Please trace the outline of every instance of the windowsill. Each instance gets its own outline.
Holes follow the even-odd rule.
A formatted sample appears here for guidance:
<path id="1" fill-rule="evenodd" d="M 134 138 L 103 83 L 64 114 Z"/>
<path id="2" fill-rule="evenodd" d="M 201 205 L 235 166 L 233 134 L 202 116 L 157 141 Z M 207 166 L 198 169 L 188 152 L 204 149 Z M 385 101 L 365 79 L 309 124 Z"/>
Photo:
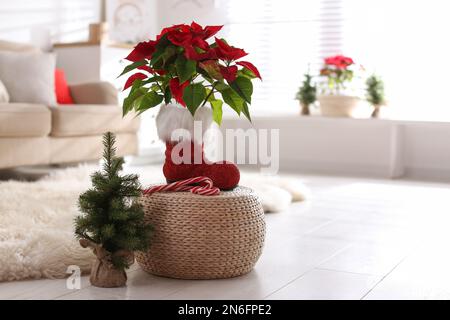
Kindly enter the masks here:
<path id="1" fill-rule="evenodd" d="M 378 118 L 371 118 L 367 116 L 343 117 L 333 117 L 323 116 L 317 113 L 314 113 L 308 116 L 299 115 L 299 112 L 288 111 L 284 112 L 284 111 L 275 113 L 268 111 L 266 112 L 261 111 L 252 114 L 252 121 L 265 120 L 269 119 L 274 120 L 280 120 L 284 119 L 292 121 L 292 120 L 309 121 L 351 121 L 349 122 L 358 121 L 385 122 L 403 124 L 421 124 L 419 123 L 429 124 L 433 123 L 440 124 L 450 124 L 450 117 L 440 117 L 442 118 L 428 117 L 430 118 L 415 116 L 408 117 L 400 116 L 382 116 Z M 244 116 L 239 117 L 237 114 L 227 113 L 223 115 L 223 121 L 243 120 L 247 121 Z"/>

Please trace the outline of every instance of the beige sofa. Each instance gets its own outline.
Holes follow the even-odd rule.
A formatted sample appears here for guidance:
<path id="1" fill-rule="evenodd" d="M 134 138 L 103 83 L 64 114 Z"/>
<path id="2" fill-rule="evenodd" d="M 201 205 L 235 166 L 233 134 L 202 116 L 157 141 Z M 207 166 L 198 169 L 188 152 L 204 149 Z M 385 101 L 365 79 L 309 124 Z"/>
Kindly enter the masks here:
<path id="1" fill-rule="evenodd" d="M 139 119 L 131 115 L 122 118 L 122 112 L 118 104 L 116 89 L 109 83 L 100 82 L 94 83 L 74 85 L 69 88 L 76 104 L 51 107 L 37 104 L 15 103 L 0 103 L 0 169 L 29 165 L 57 164 L 79 162 L 100 159 L 102 154 L 102 134 L 108 130 L 117 133 L 117 152 L 119 156 L 136 154 L 138 149 L 137 134 L 139 127 Z"/>

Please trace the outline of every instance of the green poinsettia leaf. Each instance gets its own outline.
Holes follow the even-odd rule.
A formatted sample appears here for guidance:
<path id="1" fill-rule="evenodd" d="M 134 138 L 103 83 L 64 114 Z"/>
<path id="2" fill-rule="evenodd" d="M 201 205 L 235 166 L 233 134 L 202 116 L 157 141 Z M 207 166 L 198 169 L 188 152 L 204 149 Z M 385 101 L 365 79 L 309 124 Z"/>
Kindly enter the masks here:
<path id="1" fill-rule="evenodd" d="M 146 64 L 148 62 L 145 60 L 139 60 L 141 61 L 137 61 L 130 64 L 125 67 L 122 72 L 118 77 L 118 78 L 127 73 L 137 68 Z"/>
<path id="2" fill-rule="evenodd" d="M 203 69 L 198 66 L 197 65 L 196 72 L 197 72 L 206 80 L 211 83 L 213 83 L 213 81 L 214 81 L 206 71 L 206 70 Z"/>
<path id="3" fill-rule="evenodd" d="M 226 104 L 228 105 L 240 115 L 243 105 L 244 101 L 235 91 L 230 88 L 227 88 L 227 89 L 220 91 L 223 99 Z"/>
<path id="4" fill-rule="evenodd" d="M 160 104 L 163 100 L 164 96 L 160 95 L 153 91 L 149 91 L 149 92 L 137 98 L 133 103 L 133 108 L 140 114 L 148 109 L 155 107 Z"/>
<path id="5" fill-rule="evenodd" d="M 199 63 L 199 65 L 202 69 L 206 71 L 210 77 L 215 79 L 218 80 L 223 80 L 223 76 L 220 71 L 220 68 L 217 62 L 212 60 L 208 60 L 210 61 L 207 61 Z"/>
<path id="6" fill-rule="evenodd" d="M 124 116 L 134 108 L 133 104 L 136 99 L 137 99 L 148 92 L 148 89 L 144 87 L 140 87 L 141 83 L 138 83 L 138 81 L 135 81 L 129 94 L 127 98 L 124 99 L 123 104 L 122 111 L 123 109 L 123 116 Z"/>
<path id="7" fill-rule="evenodd" d="M 245 102 L 243 103 L 242 112 L 249 121 L 252 122 L 250 114 L 248 107 L 248 104 Z"/>
<path id="8" fill-rule="evenodd" d="M 231 88 L 228 85 L 221 81 L 218 81 L 214 83 L 215 88 L 219 91 L 221 92 L 222 91 Z"/>
<path id="9" fill-rule="evenodd" d="M 245 77 L 249 79 L 255 79 L 256 77 L 254 73 L 250 70 L 246 68 L 243 68 L 237 72 L 237 75 L 240 76 Z"/>
<path id="10" fill-rule="evenodd" d="M 185 82 L 185 81 L 189 80 L 196 71 L 196 62 L 192 60 L 188 60 L 183 56 L 185 55 L 179 55 L 175 63 L 175 67 L 179 78 L 181 83 Z"/>
<path id="11" fill-rule="evenodd" d="M 210 102 L 213 113 L 213 121 L 217 123 L 220 127 L 222 120 L 223 111 L 222 109 L 223 101 L 221 100 L 214 100 L 216 99 L 208 101 Z"/>
<path id="12" fill-rule="evenodd" d="M 183 97 L 184 102 L 185 102 L 188 109 L 193 116 L 194 114 L 197 109 L 206 97 L 206 90 L 202 83 L 198 83 L 194 84 L 191 84 L 187 86 L 184 90 Z"/>
<path id="13" fill-rule="evenodd" d="M 170 63 L 175 60 L 176 56 L 176 47 L 174 46 L 169 46 L 167 47 L 166 47 L 163 54 L 162 53 L 163 64 L 165 65 Z"/>
<path id="14" fill-rule="evenodd" d="M 161 50 L 155 52 L 152 56 L 152 58 L 150 62 L 151 67 L 155 69 L 161 69 L 162 65 L 163 67 L 163 62 L 162 55 L 164 54 L 164 50 L 161 49 Z"/>
<path id="15" fill-rule="evenodd" d="M 248 103 L 251 104 L 251 98 L 253 91 L 253 86 L 251 81 L 248 77 L 238 76 L 234 81 L 230 83 L 231 88 L 242 98 Z"/>
<path id="16" fill-rule="evenodd" d="M 169 104 L 172 98 L 172 95 L 169 89 L 167 88 L 166 87 L 164 94 L 164 102 L 167 104 Z"/>
<path id="17" fill-rule="evenodd" d="M 143 88 L 143 80 L 138 78 L 134 80 L 130 90 L 129 92 L 129 96 L 135 91 L 141 88 L 142 86 Z"/>
<path id="18" fill-rule="evenodd" d="M 165 53 L 166 48 L 171 44 L 169 40 L 167 38 L 167 34 L 164 34 L 159 40 L 156 46 L 155 47 L 155 51 L 152 55 L 152 57 L 150 61 L 150 65 L 155 69 L 159 69 L 162 67 L 163 63 L 163 56 Z"/>
<path id="19" fill-rule="evenodd" d="M 163 77 L 159 76 L 155 76 L 153 77 L 152 77 L 144 81 L 145 80 L 140 80 L 142 81 L 142 85 L 143 85 L 147 84 L 152 83 L 163 80 Z"/>

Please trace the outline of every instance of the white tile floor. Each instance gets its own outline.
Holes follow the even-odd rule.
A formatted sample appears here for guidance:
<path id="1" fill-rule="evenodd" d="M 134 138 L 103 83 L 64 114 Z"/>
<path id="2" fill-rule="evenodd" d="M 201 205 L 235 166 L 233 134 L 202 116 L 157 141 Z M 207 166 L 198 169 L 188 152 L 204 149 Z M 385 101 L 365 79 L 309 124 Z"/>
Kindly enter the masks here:
<path id="1" fill-rule="evenodd" d="M 313 198 L 304 203 L 296 203 L 286 212 L 266 215 L 267 227 L 267 237 L 264 252 L 254 270 L 245 276 L 224 280 L 200 281 L 167 279 L 148 275 L 136 265 L 130 269 L 128 287 L 114 289 L 101 289 L 90 286 L 87 277 L 82 278 L 81 290 L 67 290 L 65 280 L 41 280 L 0 283 L 0 298 L 8 299 L 241 299 L 450 299 L 450 185 L 412 182 L 320 177 L 305 177 L 305 181 L 312 188 Z"/>

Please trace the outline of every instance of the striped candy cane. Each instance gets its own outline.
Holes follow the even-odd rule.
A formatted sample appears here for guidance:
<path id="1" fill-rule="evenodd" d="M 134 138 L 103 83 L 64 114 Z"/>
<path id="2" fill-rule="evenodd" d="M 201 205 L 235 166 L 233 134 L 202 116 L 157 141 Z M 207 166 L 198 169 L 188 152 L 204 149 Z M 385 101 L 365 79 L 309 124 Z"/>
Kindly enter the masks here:
<path id="1" fill-rule="evenodd" d="M 180 191 L 189 191 L 194 194 L 209 196 L 217 195 L 220 193 L 220 189 L 213 186 L 213 182 L 210 178 L 203 176 L 177 181 L 169 184 L 163 185 L 153 186 L 146 189 L 142 191 L 143 195 L 149 195 L 156 192 L 160 192 L 171 191 L 175 192 Z"/>

